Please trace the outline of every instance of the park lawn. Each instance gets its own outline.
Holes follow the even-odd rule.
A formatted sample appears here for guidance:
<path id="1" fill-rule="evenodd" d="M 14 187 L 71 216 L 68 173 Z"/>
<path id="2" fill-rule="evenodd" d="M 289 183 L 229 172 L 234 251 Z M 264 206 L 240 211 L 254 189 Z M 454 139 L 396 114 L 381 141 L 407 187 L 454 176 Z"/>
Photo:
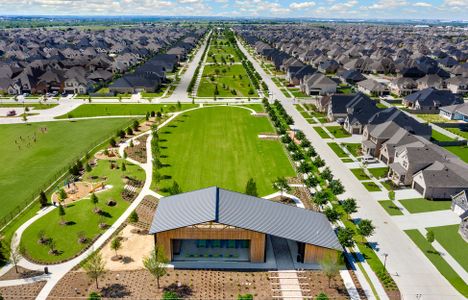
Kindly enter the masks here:
<path id="1" fill-rule="evenodd" d="M 342 138 L 349 137 L 352 135 L 350 134 L 340 126 L 326 126 L 327 130 L 333 135 L 336 137 L 334 138 Z"/>
<path id="2" fill-rule="evenodd" d="M 466 146 L 445 146 L 444 148 L 452 153 L 457 156 L 465 162 L 468 163 L 468 146 L 464 145 Z"/>
<path id="3" fill-rule="evenodd" d="M 458 231 L 460 225 L 456 224 L 452 225 L 437 227 L 431 227 L 426 229 L 433 231 L 435 238 L 452 257 L 468 272 L 468 262 L 467 258 L 468 248 L 468 243 L 463 239 Z"/>
<path id="4" fill-rule="evenodd" d="M 326 138 L 331 138 L 325 130 L 321 127 L 313 127 L 316 132 L 321 136 L 319 137 Z"/>
<path id="5" fill-rule="evenodd" d="M 411 213 L 417 213 L 428 212 L 433 211 L 446 210 L 450 209 L 451 205 L 451 200 L 442 201 L 444 200 L 437 200 L 435 201 L 422 198 L 417 198 L 413 199 L 409 199 L 400 200 L 398 201 Z"/>
<path id="6" fill-rule="evenodd" d="M 363 169 L 359 168 L 355 168 L 357 169 L 350 169 L 353 174 L 358 178 L 358 180 L 362 181 L 363 180 L 370 180 L 370 177 L 365 173 Z"/>
<path id="7" fill-rule="evenodd" d="M 380 168 L 368 168 L 368 170 L 372 175 L 378 179 L 384 178 L 387 177 L 387 176 L 389 169 L 388 167 L 384 167 Z"/>
<path id="8" fill-rule="evenodd" d="M 436 141 L 443 142 L 449 142 L 454 141 L 454 139 L 443 134 L 433 129 L 431 138 Z"/>
<path id="9" fill-rule="evenodd" d="M 22 104 L 15 103 L 11 104 L 0 104 L 0 108 L 10 108 L 27 107 L 31 108 L 35 110 L 40 110 L 49 109 L 57 106 L 59 104 L 54 104 L 30 103 Z"/>
<path id="10" fill-rule="evenodd" d="M 290 177 L 296 175 L 282 145 L 279 141 L 260 140 L 257 135 L 263 132 L 273 132 L 273 127 L 267 118 L 260 118 L 251 116 L 250 111 L 240 108 L 223 106 L 219 107 L 213 106 L 185 113 L 174 120 L 159 132 L 162 158 L 160 162 L 170 166 L 164 167 L 160 170 L 162 176 L 167 175 L 172 178 L 163 180 L 158 184 L 158 188 L 165 188 L 172 185 L 173 181 L 177 182 L 184 192 L 216 185 L 220 187 L 240 192 L 245 192 L 245 186 L 250 177 L 256 181 L 259 196 L 263 196 L 274 192 L 272 181 L 280 176 Z"/>
<path id="11" fill-rule="evenodd" d="M 2 159 L 2 166 L 0 170 L 0 195 L 3 195 L 0 199 L 0 218 L 5 217 L 19 205 L 26 201 L 30 201 L 39 194 L 40 190 L 45 188 L 60 172 L 65 172 L 67 167 L 87 151 L 111 136 L 115 134 L 116 130 L 131 124 L 131 119 L 125 118 L 118 119 L 84 120 L 73 122 L 54 122 L 25 124 L 4 125 L 0 126 L 0 155 Z M 41 133 L 40 128 L 48 128 L 46 133 Z M 33 142 L 33 135 L 36 135 L 36 143 Z M 15 143 L 21 136 L 23 141 Z"/>
<path id="12" fill-rule="evenodd" d="M 385 200 L 381 201 L 378 201 L 380 205 L 384 208 L 387 213 L 392 216 L 401 215 L 403 215 L 402 211 L 395 205 L 393 201 L 389 200 Z"/>
<path id="13" fill-rule="evenodd" d="M 357 157 L 361 155 L 360 150 L 361 152 L 361 144 L 359 143 L 345 143 L 341 144 L 344 145 L 347 149 L 353 156 Z"/>
<path id="14" fill-rule="evenodd" d="M 204 76 L 201 80 L 197 93 L 197 97 L 214 97 L 215 95 L 215 86 L 218 85 L 218 90 L 219 94 L 215 96 L 217 97 L 255 97 L 259 95 L 257 93 L 251 84 L 249 78 L 245 77 L 241 80 L 234 80 L 228 77 L 218 77 L 214 82 Z M 236 91 L 236 95 L 231 92 L 232 88 Z M 252 88 L 253 94 L 249 95 L 249 92 Z M 225 84 L 226 88 L 223 88 L 223 83 Z"/>
<path id="15" fill-rule="evenodd" d="M 362 182 L 362 183 L 367 190 L 371 192 L 380 191 L 381 191 L 381 190 L 378 185 L 373 182 Z"/>
<path id="16" fill-rule="evenodd" d="M 349 158 L 349 157 L 346 152 L 344 152 L 340 146 L 336 143 L 328 143 L 328 145 L 339 158 Z"/>
<path id="17" fill-rule="evenodd" d="M 105 116 L 117 116 L 146 115 L 147 112 L 155 111 L 156 112 L 172 112 L 192 108 L 198 106 L 193 104 L 172 104 L 83 104 L 65 115 L 56 117 L 56 119 L 65 119 L 70 117 L 75 118 Z"/>
<path id="18" fill-rule="evenodd" d="M 249 78 L 247 73 L 242 64 L 237 64 L 233 65 L 205 65 L 203 72 L 203 77 L 215 76 L 217 75 L 215 71 L 215 70 L 219 70 L 219 74 L 218 75 L 222 77 L 230 77 L 230 79 L 235 80 L 249 79 Z M 239 78 L 239 75 L 241 75 L 242 79 Z M 235 78 L 232 77 L 235 76 Z"/>
<path id="19" fill-rule="evenodd" d="M 451 132 L 465 139 L 468 139 L 468 131 L 463 131 L 459 128 L 445 128 L 446 130 Z"/>
<path id="20" fill-rule="evenodd" d="M 432 263 L 438 270 L 452 285 L 456 289 L 462 294 L 466 297 L 468 297 L 468 285 L 464 281 L 450 266 L 443 258 L 417 229 L 410 230 L 405 230 L 405 232 L 411 239 L 420 249 L 424 254 Z"/>
<path id="21" fill-rule="evenodd" d="M 68 225 L 60 225 L 60 217 L 58 214 L 58 209 L 55 209 L 39 219 L 26 229 L 22 236 L 21 243 L 26 250 L 28 257 L 34 260 L 47 263 L 53 263 L 70 259 L 82 251 L 87 245 L 78 242 L 78 233 L 83 232 L 90 241 L 96 238 L 106 230 L 99 229 L 99 223 L 104 222 L 111 226 L 129 206 L 129 202 L 122 199 L 121 194 L 125 184 L 122 176 L 127 176 L 144 182 L 145 172 L 140 168 L 127 162 L 125 171 L 110 168 L 110 161 L 100 160 L 95 168 L 89 173 L 85 174 L 84 181 L 97 183 L 100 180 L 93 180 L 91 176 L 107 177 L 106 184 L 113 187 L 109 189 L 95 194 L 99 197 L 98 207 L 104 212 L 100 215 L 93 212 L 94 206 L 89 199 L 89 197 L 70 204 L 65 209 L 66 214 L 64 220 L 71 223 Z M 56 243 L 56 247 L 61 253 L 58 255 L 50 255 L 48 246 L 38 244 L 38 232 L 44 230 L 46 236 L 53 239 Z M 111 199 L 118 203 L 112 207 L 105 205 Z M 120 160 L 116 163 L 120 166 L 123 160 Z"/>

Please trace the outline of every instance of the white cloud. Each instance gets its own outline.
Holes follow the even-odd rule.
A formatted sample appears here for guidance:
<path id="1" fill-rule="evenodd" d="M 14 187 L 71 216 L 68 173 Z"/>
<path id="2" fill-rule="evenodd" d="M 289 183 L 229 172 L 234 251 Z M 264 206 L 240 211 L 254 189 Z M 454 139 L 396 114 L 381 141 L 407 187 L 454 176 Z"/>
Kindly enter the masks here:
<path id="1" fill-rule="evenodd" d="M 375 3 L 369 6 L 368 8 L 373 9 L 377 9 L 381 10 L 384 9 L 395 8 L 404 6 L 408 5 L 408 2 L 405 0 L 380 0 Z"/>
<path id="2" fill-rule="evenodd" d="M 446 6 L 457 7 L 465 7 L 465 10 L 467 6 L 468 8 L 468 0 L 444 0 L 444 3 L 442 3 Z"/>
<path id="3" fill-rule="evenodd" d="M 289 8 L 294 9 L 304 9 L 309 8 L 315 6 L 315 2 L 309 1 L 307 2 L 294 2 L 289 5 Z"/>
<path id="4" fill-rule="evenodd" d="M 425 2 L 417 2 L 413 4 L 413 6 L 418 7 L 432 7 L 432 4 Z"/>

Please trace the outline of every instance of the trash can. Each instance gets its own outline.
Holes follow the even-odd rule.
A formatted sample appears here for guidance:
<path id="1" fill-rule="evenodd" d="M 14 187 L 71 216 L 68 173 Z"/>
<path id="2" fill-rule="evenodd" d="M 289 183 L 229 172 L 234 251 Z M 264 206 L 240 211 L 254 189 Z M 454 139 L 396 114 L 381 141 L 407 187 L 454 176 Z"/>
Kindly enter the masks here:
<path id="1" fill-rule="evenodd" d="M 48 267 L 46 267 L 48 266 L 44 267 L 44 274 L 49 274 Z"/>

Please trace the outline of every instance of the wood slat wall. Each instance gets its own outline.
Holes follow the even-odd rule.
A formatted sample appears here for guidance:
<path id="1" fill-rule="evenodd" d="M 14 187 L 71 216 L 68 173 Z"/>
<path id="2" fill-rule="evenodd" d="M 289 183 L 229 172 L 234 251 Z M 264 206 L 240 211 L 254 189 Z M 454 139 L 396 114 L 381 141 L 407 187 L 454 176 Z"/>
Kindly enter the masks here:
<path id="1" fill-rule="evenodd" d="M 334 250 L 309 244 L 305 244 L 304 263 L 318 263 L 320 260 L 324 258 L 329 257 L 336 259 L 338 256 L 338 251 Z"/>

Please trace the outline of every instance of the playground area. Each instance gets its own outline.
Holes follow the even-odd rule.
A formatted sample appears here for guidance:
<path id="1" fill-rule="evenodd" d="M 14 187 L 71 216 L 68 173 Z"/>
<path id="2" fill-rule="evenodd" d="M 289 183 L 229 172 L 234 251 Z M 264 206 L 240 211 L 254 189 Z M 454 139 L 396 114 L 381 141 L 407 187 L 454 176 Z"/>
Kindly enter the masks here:
<path id="1" fill-rule="evenodd" d="M 93 193 L 102 191 L 111 188 L 111 186 L 107 186 L 104 182 L 95 183 L 83 182 L 74 182 L 65 184 L 63 188 L 53 193 L 51 199 L 53 203 L 61 203 L 65 205 L 69 204 L 87 197 L 88 196 Z"/>

